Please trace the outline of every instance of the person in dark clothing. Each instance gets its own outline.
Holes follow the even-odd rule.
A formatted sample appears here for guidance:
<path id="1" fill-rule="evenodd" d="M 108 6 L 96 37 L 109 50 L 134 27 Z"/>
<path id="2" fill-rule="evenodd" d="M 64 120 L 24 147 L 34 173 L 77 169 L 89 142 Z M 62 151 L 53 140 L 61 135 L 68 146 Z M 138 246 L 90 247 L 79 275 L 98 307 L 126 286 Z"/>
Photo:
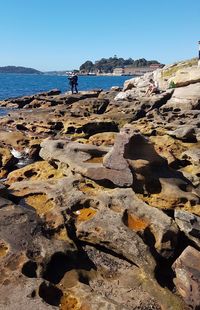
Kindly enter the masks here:
<path id="1" fill-rule="evenodd" d="M 69 81 L 69 83 L 71 90 L 72 94 L 77 93 L 78 93 L 77 84 L 78 86 L 78 77 L 74 72 L 72 75 L 68 77 Z"/>

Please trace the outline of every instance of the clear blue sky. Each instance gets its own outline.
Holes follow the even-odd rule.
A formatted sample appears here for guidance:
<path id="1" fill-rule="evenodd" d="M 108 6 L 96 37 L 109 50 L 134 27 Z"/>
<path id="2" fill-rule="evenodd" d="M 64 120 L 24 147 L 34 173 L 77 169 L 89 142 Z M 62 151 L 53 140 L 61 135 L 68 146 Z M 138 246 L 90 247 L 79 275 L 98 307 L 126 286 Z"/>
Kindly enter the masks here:
<path id="1" fill-rule="evenodd" d="M 155 59 L 163 63 L 171 63 L 179 60 L 197 57 L 197 42 L 200 38 L 200 0 L 117 0 L 1 0 L 0 5 L 0 66 L 11 65 L 18 65 L 32 67 L 41 70 L 61 70 L 77 68 L 86 60 L 96 60 L 116 55 L 119 57 L 136 59 L 144 57 L 148 60 Z"/>

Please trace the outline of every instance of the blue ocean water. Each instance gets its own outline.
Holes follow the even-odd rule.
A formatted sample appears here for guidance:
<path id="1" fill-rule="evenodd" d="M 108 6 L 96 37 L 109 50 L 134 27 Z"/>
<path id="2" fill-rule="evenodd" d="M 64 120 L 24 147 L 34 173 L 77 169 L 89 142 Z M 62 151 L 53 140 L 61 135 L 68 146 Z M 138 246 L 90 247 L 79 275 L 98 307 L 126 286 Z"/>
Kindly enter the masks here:
<path id="1" fill-rule="evenodd" d="M 63 92 L 69 91 L 69 86 L 67 76 L 45 75 L 16 74 L 0 74 L 0 100 L 6 99 L 8 98 L 17 97 L 34 94 L 41 92 L 50 90 L 56 88 L 60 89 Z M 78 89 L 83 90 L 100 89 L 107 90 L 114 86 L 123 86 L 124 81 L 132 77 L 126 76 L 80 76 L 78 83 Z"/>

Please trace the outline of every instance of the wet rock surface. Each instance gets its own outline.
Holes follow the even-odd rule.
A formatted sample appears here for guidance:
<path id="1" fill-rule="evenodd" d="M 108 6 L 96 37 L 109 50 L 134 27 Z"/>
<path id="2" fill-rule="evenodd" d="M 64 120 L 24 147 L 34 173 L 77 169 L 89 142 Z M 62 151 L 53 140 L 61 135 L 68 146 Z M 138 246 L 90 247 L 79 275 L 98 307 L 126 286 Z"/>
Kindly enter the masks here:
<path id="1" fill-rule="evenodd" d="M 62 94 L 57 90 L 25 97 L 1 101 L 0 105 L 10 109 L 8 114 L 0 119 L 0 309 L 12 310 L 39 309 L 84 310 L 88 309 L 161 310 L 198 309 L 200 305 L 199 285 L 200 281 L 200 192 L 199 143 L 200 139 L 199 122 L 199 90 L 200 72 L 193 67 L 185 68 L 185 64 L 175 66 L 168 66 L 133 80 L 126 81 L 123 89 L 114 88 L 107 92 L 99 91 L 82 92 L 76 95 Z M 145 95 L 150 77 L 159 82 L 162 92 L 149 97 Z M 167 83 L 173 80 L 177 83 L 176 89 L 167 89 Z"/>

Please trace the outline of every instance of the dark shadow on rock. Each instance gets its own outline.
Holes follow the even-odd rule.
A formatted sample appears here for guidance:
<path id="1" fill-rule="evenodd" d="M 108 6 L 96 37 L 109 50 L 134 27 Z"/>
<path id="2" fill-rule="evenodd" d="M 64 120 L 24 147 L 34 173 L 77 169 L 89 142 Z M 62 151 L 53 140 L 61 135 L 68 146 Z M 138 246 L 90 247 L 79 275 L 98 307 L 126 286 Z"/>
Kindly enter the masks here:
<path id="1" fill-rule="evenodd" d="M 63 295 L 62 291 L 55 286 L 49 283 L 44 282 L 40 285 L 39 290 L 39 296 L 48 304 L 54 306 L 59 306 L 61 298 Z"/>
<path id="2" fill-rule="evenodd" d="M 124 158 L 128 161 L 129 165 L 134 177 L 133 188 L 135 192 L 142 193 L 145 191 L 150 194 L 160 193 L 162 189 L 162 186 L 159 179 L 161 178 L 166 179 L 174 179 L 178 187 L 185 191 L 188 191 L 187 185 L 192 185 L 190 181 L 179 171 L 174 170 L 169 167 L 167 160 L 159 155 L 155 150 L 153 145 L 140 134 L 135 134 L 130 140 L 124 147 Z M 143 180 L 137 180 L 137 174 L 142 176 Z M 137 168 L 137 162 L 143 163 Z M 185 189 L 182 188 L 185 186 Z"/>
<path id="3" fill-rule="evenodd" d="M 173 280 L 175 277 L 175 273 L 172 268 L 172 265 L 181 254 L 189 245 L 194 246 L 193 242 L 189 239 L 186 236 L 183 232 L 180 232 L 178 236 L 178 240 L 176 248 L 176 251 L 174 252 L 174 256 L 167 259 L 159 255 L 157 255 L 156 260 L 157 264 L 155 270 L 155 277 L 158 282 L 162 287 L 166 287 L 170 290 L 173 291 L 175 287 Z"/>
<path id="4" fill-rule="evenodd" d="M 91 261 L 86 253 L 86 252 L 81 249 L 81 250 L 74 252 L 67 252 L 66 254 L 61 252 L 54 253 L 47 265 L 45 270 L 43 274 L 44 279 L 49 281 L 54 284 L 58 284 L 64 276 L 66 272 L 67 272 L 74 269 L 80 269 L 84 270 L 89 271 L 92 269 L 96 269 L 96 267 L 92 261 Z"/>
<path id="5" fill-rule="evenodd" d="M 37 263 L 33 261 L 29 261 L 25 263 L 22 268 L 22 274 L 23 274 L 27 277 L 32 278 L 36 278 L 37 276 L 37 272 L 36 274 L 37 268 Z"/>

